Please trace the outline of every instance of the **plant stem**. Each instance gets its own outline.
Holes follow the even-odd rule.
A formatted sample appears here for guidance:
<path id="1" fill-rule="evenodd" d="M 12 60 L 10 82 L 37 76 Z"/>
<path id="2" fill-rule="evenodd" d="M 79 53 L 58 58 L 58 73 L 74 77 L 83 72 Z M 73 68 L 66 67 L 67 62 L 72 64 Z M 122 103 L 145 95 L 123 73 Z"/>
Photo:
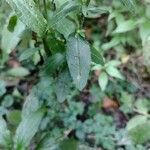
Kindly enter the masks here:
<path id="1" fill-rule="evenodd" d="M 46 19 L 48 18 L 47 7 L 47 5 L 46 0 L 43 0 L 44 8 L 44 15 Z"/>
<path id="2" fill-rule="evenodd" d="M 46 38 L 44 36 L 42 40 L 43 41 L 44 49 L 47 56 L 51 56 L 51 51 L 50 51 L 48 46 L 47 43 Z"/>
<path id="3" fill-rule="evenodd" d="M 45 52 L 47 56 L 50 56 L 51 55 L 51 51 L 49 49 L 48 44 L 47 46 L 46 34 L 45 37 L 42 38 L 43 43 Z M 44 10 L 44 16 L 46 20 L 48 19 L 47 6 L 46 0 L 43 0 Z"/>
<path id="4" fill-rule="evenodd" d="M 90 4 L 90 0 L 87 0 L 86 2 L 86 6 L 88 6 Z"/>

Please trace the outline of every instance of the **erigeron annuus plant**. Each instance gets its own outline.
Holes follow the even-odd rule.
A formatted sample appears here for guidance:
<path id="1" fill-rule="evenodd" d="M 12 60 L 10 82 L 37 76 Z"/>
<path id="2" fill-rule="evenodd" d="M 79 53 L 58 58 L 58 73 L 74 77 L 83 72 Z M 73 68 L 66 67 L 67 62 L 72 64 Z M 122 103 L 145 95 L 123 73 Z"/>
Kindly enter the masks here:
<path id="1" fill-rule="evenodd" d="M 5 0 L 13 10 L 10 14 L 3 30 L 3 35 L 1 41 L 1 46 L 3 53 L 3 57 L 8 56 L 19 44 L 20 40 L 24 42 L 19 59 L 20 61 L 24 63 L 32 58 L 33 60 L 33 64 L 39 69 L 41 82 L 38 83 L 34 86 L 26 100 L 22 112 L 22 120 L 16 130 L 14 138 L 12 138 L 10 131 L 7 129 L 6 122 L 1 118 L 0 138 L 2 142 L 0 145 L 7 149 L 23 150 L 28 148 L 32 138 L 37 132 L 44 117 L 49 111 L 50 100 L 54 98 L 51 93 L 56 93 L 57 98 L 60 103 L 64 102 L 70 93 L 70 88 L 75 87 L 81 92 L 87 83 L 92 64 L 95 64 L 94 69 L 103 70 L 99 78 L 99 82 L 102 90 L 105 90 L 108 80 L 108 75 L 122 79 L 124 78 L 116 68 L 120 63 L 113 61 L 104 64 L 102 55 L 100 51 L 94 48 L 92 44 L 88 42 L 84 34 L 84 22 L 85 18 L 95 18 L 103 14 L 107 14 L 112 11 L 108 8 L 94 5 L 96 1 L 92 0 Z M 30 72 L 26 69 L 22 67 L 18 67 L 7 72 L 11 76 L 16 76 L 20 78 L 27 76 Z M 135 7 L 133 0 L 122 0 L 123 4 L 130 7 L 134 11 Z M 77 105 L 70 109 L 78 109 L 78 111 L 75 115 L 83 113 L 83 107 Z M 56 103 L 54 107 L 57 111 L 61 109 Z M 56 87 L 50 91 L 49 91 L 53 85 Z M 4 64 L 5 61 L 1 63 Z"/>

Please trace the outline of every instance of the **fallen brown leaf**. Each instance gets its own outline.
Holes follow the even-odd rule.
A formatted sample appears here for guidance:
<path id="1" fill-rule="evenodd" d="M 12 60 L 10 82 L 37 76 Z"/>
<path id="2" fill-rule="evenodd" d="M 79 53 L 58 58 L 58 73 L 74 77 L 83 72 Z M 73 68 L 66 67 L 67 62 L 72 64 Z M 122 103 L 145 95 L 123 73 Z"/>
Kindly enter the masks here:
<path id="1" fill-rule="evenodd" d="M 108 97 L 105 97 L 103 100 L 102 108 L 103 107 L 105 109 L 111 109 L 111 108 L 115 109 L 119 108 L 119 106 L 118 102 L 113 100 Z"/>

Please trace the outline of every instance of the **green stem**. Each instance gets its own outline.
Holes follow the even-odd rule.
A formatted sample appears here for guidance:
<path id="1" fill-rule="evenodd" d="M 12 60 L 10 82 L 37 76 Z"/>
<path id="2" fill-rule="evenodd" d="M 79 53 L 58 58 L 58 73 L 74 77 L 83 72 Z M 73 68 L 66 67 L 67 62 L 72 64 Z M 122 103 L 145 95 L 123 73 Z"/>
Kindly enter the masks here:
<path id="1" fill-rule="evenodd" d="M 46 19 L 48 18 L 47 7 L 47 5 L 46 0 L 43 0 L 44 8 L 44 15 Z"/>
<path id="2" fill-rule="evenodd" d="M 44 49 L 47 56 L 51 56 L 51 52 L 47 44 L 46 38 L 44 36 L 42 40 L 43 41 Z"/>
<path id="3" fill-rule="evenodd" d="M 51 54 L 51 52 L 48 46 L 46 38 L 46 34 L 45 37 L 42 38 L 43 43 L 45 52 L 47 56 L 50 56 Z M 48 18 L 47 5 L 47 4 L 46 0 L 43 0 L 44 10 L 44 16 L 47 21 Z"/>
<path id="4" fill-rule="evenodd" d="M 90 0 L 87 0 L 86 2 L 86 6 L 88 6 L 90 4 Z"/>
<path id="5" fill-rule="evenodd" d="M 37 4 L 40 11 L 41 11 L 40 4 L 40 0 L 37 0 Z"/>

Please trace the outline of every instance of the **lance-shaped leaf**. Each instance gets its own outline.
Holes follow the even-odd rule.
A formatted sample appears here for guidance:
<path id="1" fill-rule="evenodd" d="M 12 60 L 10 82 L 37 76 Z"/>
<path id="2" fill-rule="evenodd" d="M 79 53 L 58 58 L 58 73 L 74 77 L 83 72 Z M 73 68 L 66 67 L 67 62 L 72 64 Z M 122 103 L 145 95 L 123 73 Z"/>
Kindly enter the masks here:
<path id="1" fill-rule="evenodd" d="M 129 10 L 132 12 L 135 12 L 136 8 L 136 4 L 135 0 L 121 0 L 121 1 L 128 9 Z"/>
<path id="2" fill-rule="evenodd" d="M 88 18 L 97 18 L 101 16 L 101 14 L 107 14 L 108 13 L 110 8 L 108 7 L 101 6 L 97 7 L 91 6 L 85 7 L 87 6 L 83 6 L 82 9 L 83 15 Z"/>
<path id="3" fill-rule="evenodd" d="M 73 1 L 69 2 L 67 2 L 62 5 L 54 14 L 49 20 L 49 23 L 50 27 L 54 28 L 55 26 L 55 25 L 59 24 L 59 22 L 63 19 L 71 12 L 77 9 L 78 9 L 79 5 L 79 4 Z"/>
<path id="4" fill-rule="evenodd" d="M 3 29 L 2 34 L 1 47 L 4 52 L 9 54 L 12 50 L 14 50 L 17 45 L 18 44 L 25 29 L 25 26 L 20 20 L 16 18 L 16 22 L 13 26 L 13 28 L 11 24 L 10 26 L 11 19 L 17 17 L 12 13 L 11 13 Z M 12 28 L 14 29 L 9 29 Z"/>
<path id="5" fill-rule="evenodd" d="M 128 135 L 133 141 L 134 142 L 137 144 L 142 144 L 150 140 L 150 122 L 147 117 L 147 116 L 138 115 L 136 116 L 129 121 L 127 125 L 127 129 Z"/>
<path id="6" fill-rule="evenodd" d="M 1 80 L 0 81 L 0 97 L 4 95 L 6 92 L 6 85 L 5 81 Z"/>
<path id="7" fill-rule="evenodd" d="M 108 75 L 104 72 L 102 72 L 99 77 L 98 81 L 100 86 L 103 92 L 105 90 L 109 80 Z"/>
<path id="8" fill-rule="evenodd" d="M 33 0 L 6 0 L 8 3 L 16 13 L 19 17 L 21 21 L 25 24 L 32 30 L 36 32 L 39 36 L 43 36 L 46 31 L 47 25 L 47 23 L 45 19 L 36 6 Z"/>
<path id="9" fill-rule="evenodd" d="M 64 63 L 65 59 L 64 60 L 65 57 L 66 56 L 60 53 L 57 53 L 53 55 L 46 60 L 45 64 L 44 69 L 46 73 L 52 73 Z"/>
<path id="10" fill-rule="evenodd" d="M 56 95 L 59 102 L 63 102 L 66 98 L 68 95 L 70 91 L 71 83 L 71 78 L 69 73 L 68 70 L 63 72 L 58 76 L 58 79 L 56 85 Z"/>
<path id="11" fill-rule="evenodd" d="M 39 48 L 27 48 L 29 49 L 24 50 L 21 55 L 19 59 L 21 61 L 27 60 L 28 59 L 33 56 L 36 52 L 40 50 Z"/>
<path id="12" fill-rule="evenodd" d="M 91 49 L 91 53 L 92 61 L 93 62 L 97 64 L 101 64 L 104 65 L 104 57 L 103 57 L 101 52 L 96 49 L 97 48 L 92 47 Z"/>
<path id="13" fill-rule="evenodd" d="M 91 56 L 90 47 L 88 43 L 85 40 L 78 36 L 79 37 L 70 36 L 67 42 L 67 60 L 70 72 L 71 75 L 76 86 L 79 90 L 82 90 L 85 86 L 87 82 L 90 69 L 91 60 Z"/>
<path id="14" fill-rule="evenodd" d="M 62 19 L 59 23 L 58 22 L 54 28 L 55 29 L 62 34 L 63 34 L 66 39 L 67 39 L 69 35 L 75 32 L 76 27 L 74 23 L 68 19 L 66 18 Z"/>
<path id="15" fill-rule="evenodd" d="M 7 126 L 5 121 L 1 116 L 0 119 L 0 146 L 2 146 L 7 147 L 9 143 L 10 139 L 10 132 L 7 128 Z"/>
<path id="16" fill-rule="evenodd" d="M 40 109 L 32 113 L 26 117 L 25 116 L 19 125 L 16 131 L 15 140 L 14 138 L 15 144 L 15 149 L 23 149 L 29 145 L 31 141 L 31 140 L 36 133 L 41 122 L 42 118 L 44 114 L 44 110 L 42 109 Z"/>

